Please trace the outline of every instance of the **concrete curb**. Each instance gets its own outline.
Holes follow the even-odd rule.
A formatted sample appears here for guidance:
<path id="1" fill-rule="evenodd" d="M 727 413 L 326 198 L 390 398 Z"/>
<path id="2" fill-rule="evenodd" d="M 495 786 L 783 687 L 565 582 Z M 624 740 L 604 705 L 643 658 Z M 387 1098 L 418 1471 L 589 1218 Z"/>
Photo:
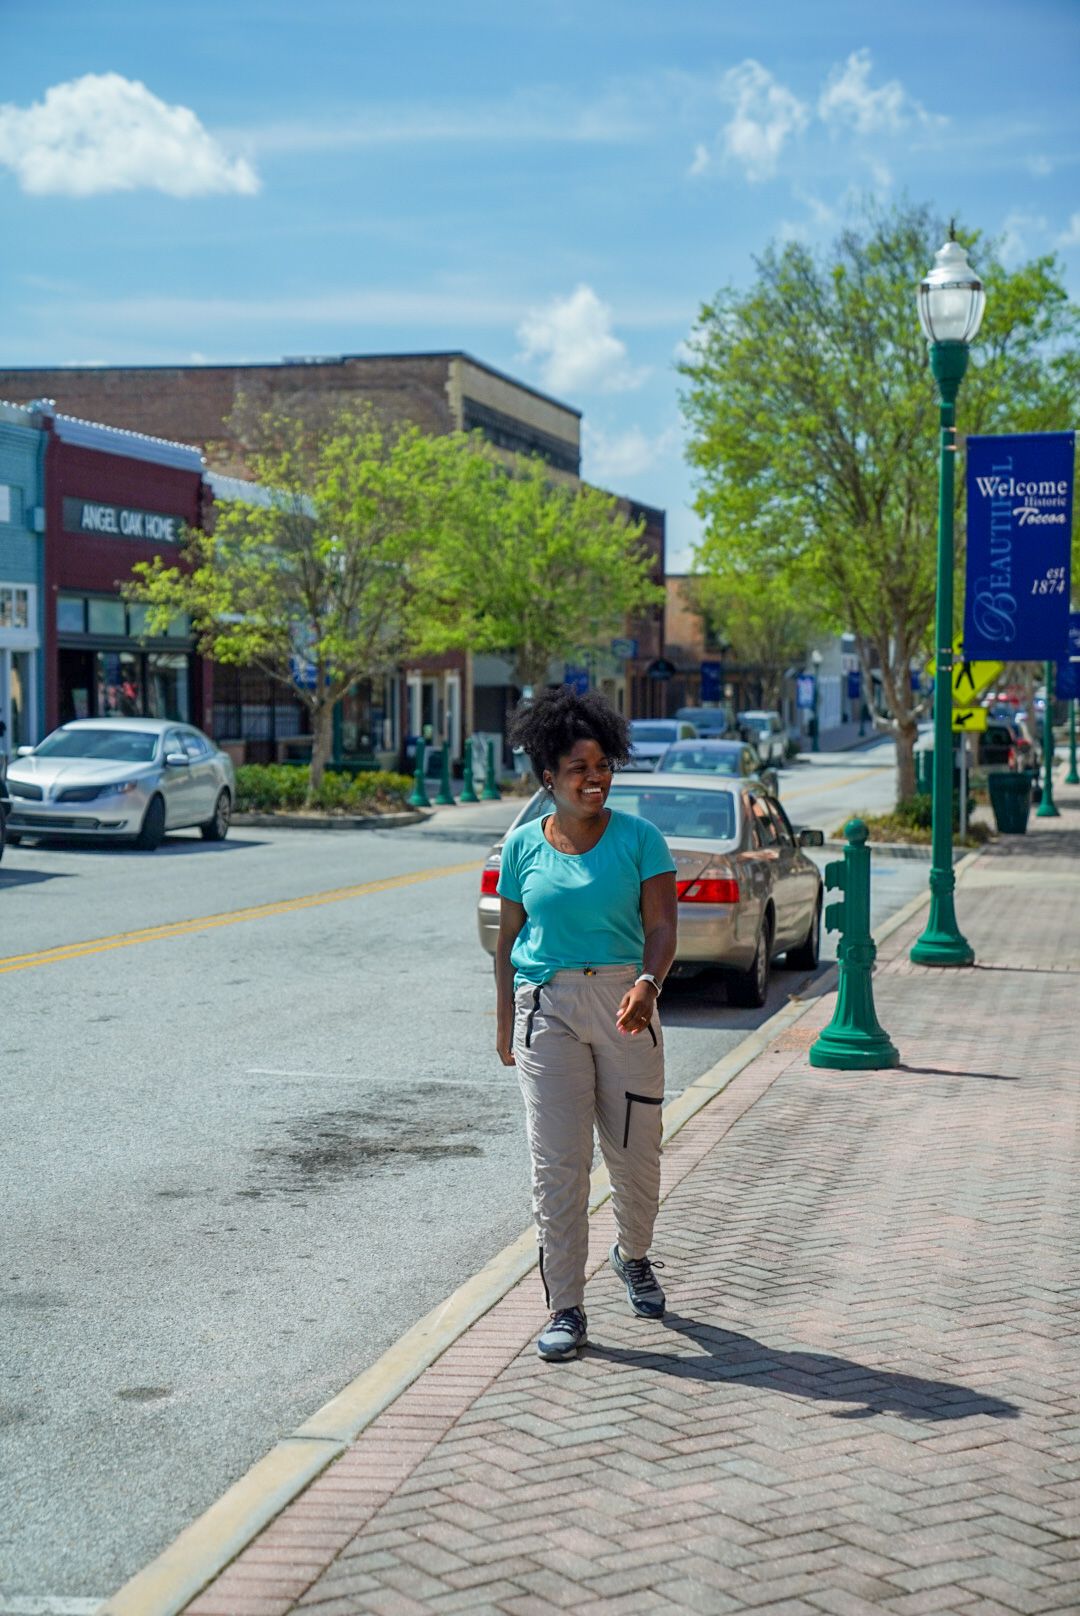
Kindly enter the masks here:
<path id="1" fill-rule="evenodd" d="M 180 1533 L 168 1548 L 102 1604 L 97 1616 L 177 1616 L 250 1542 L 471 1326 L 493 1307 L 538 1264 L 535 1232 L 530 1228 L 410 1329 L 372 1365 L 256 1462 L 219 1500 Z M 795 996 L 664 1108 L 664 1143 L 668 1142 L 783 1033 L 807 1014 L 836 983 L 835 965 L 816 980 L 812 997 Z M 903 927 L 929 900 L 929 891 L 914 898 L 879 927 L 875 938 L 881 943 Z M 606 1171 L 601 1167 L 591 1176 L 590 1212 L 595 1212 L 611 1195 Z M 967 855 L 958 868 L 958 879 L 981 855 L 982 848 Z"/>
<path id="2" fill-rule="evenodd" d="M 885 843 L 867 842 L 871 854 L 883 857 L 916 859 L 930 862 L 932 855 L 931 844 L 901 843 Z M 842 852 L 847 844 L 841 839 L 829 838 L 823 843 L 826 850 Z M 973 851 L 977 853 L 983 851 L 982 847 L 968 851 L 965 855 L 965 849 L 953 846 L 953 861 L 956 866 Z"/>
<path id="3" fill-rule="evenodd" d="M 425 822 L 432 815 L 430 810 L 415 809 L 398 813 L 373 815 L 324 815 L 266 812 L 241 812 L 232 815 L 231 824 L 269 828 L 331 830 L 393 829 Z"/>

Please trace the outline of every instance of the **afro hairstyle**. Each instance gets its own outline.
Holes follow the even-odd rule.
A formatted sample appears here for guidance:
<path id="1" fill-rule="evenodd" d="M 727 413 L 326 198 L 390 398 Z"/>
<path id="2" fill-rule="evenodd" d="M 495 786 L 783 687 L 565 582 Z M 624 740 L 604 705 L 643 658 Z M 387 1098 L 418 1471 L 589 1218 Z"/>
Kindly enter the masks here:
<path id="1" fill-rule="evenodd" d="M 564 685 L 545 690 L 530 703 L 519 707 L 511 722 L 509 738 L 512 747 L 522 749 L 528 757 L 537 780 L 542 783 L 545 770 L 555 773 L 560 759 L 570 752 L 577 740 L 593 739 L 615 767 L 625 766 L 631 755 L 629 723 L 603 695 L 593 690 L 581 695 L 571 687 Z"/>

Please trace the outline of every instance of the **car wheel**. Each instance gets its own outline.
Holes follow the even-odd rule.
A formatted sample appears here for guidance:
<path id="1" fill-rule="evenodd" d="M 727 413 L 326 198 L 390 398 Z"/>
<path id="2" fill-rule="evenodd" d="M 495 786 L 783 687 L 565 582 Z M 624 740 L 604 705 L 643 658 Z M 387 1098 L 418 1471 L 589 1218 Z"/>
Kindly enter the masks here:
<path id="1" fill-rule="evenodd" d="M 231 815 L 231 800 L 229 790 L 223 789 L 218 796 L 213 817 L 199 827 L 204 840 L 215 842 L 223 841 L 228 833 Z"/>
<path id="2" fill-rule="evenodd" d="M 159 847 L 165 835 L 165 801 L 159 796 L 155 795 L 148 806 L 139 832 L 135 839 L 135 846 L 141 850 L 154 850 Z"/>
<path id="3" fill-rule="evenodd" d="M 821 900 L 819 895 L 815 908 L 809 932 L 803 943 L 786 951 L 785 964 L 788 969 L 813 971 L 819 963 L 822 914 Z"/>
<path id="4" fill-rule="evenodd" d="M 5 843 L 7 846 L 16 847 L 20 845 L 22 839 L 20 834 L 5 831 Z"/>
<path id="5" fill-rule="evenodd" d="M 772 951 L 773 925 L 771 914 L 767 914 L 760 933 L 754 958 L 748 970 L 733 975 L 728 982 L 728 1001 L 740 1007 L 759 1008 L 765 1004 L 768 992 Z"/>

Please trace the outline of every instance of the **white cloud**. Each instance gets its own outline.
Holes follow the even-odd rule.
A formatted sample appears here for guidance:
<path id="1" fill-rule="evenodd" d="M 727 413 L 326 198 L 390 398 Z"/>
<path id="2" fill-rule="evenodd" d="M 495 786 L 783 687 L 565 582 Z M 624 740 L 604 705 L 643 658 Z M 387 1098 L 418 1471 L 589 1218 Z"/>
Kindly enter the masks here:
<path id="1" fill-rule="evenodd" d="M 694 156 L 688 170 L 688 174 L 692 177 L 696 177 L 706 172 L 712 164 L 711 155 L 705 143 L 698 143 L 695 148 Z"/>
<path id="2" fill-rule="evenodd" d="M 89 196 L 114 191 L 155 189 L 180 198 L 213 193 L 252 194 L 260 187 L 254 168 L 243 158 L 231 159 L 189 108 L 165 103 L 141 83 L 112 72 L 88 75 L 48 88 L 42 100 L 24 108 L 10 104 L 0 105 L 0 164 L 12 169 L 22 190 L 35 195 Z"/>
<path id="3" fill-rule="evenodd" d="M 672 425 L 653 438 L 634 426 L 622 432 L 610 434 L 584 421 L 583 426 L 583 455 L 585 474 L 589 480 L 606 483 L 631 479 L 648 471 L 670 455 L 678 442 L 677 429 Z"/>
<path id="4" fill-rule="evenodd" d="M 631 367 L 625 344 L 612 332 L 612 309 L 600 300 L 592 288 L 582 283 L 567 297 L 554 299 L 543 308 L 530 311 L 520 323 L 516 334 L 522 346 L 522 360 L 541 362 L 544 385 L 556 392 L 592 391 L 605 392 L 625 391 L 640 386 L 648 371 Z"/>
<path id="5" fill-rule="evenodd" d="M 1080 246 L 1080 212 L 1074 212 L 1071 216 L 1068 226 L 1057 238 L 1056 245 L 1062 247 Z"/>
<path id="6" fill-rule="evenodd" d="M 1030 249 L 1029 245 L 1031 233 L 1040 234 L 1047 230 L 1047 221 L 1045 217 L 1014 210 L 1005 218 L 1000 249 L 1001 260 L 1007 265 L 1017 263 L 1027 255 Z"/>
<path id="7" fill-rule="evenodd" d="M 910 96 L 898 80 L 891 80 L 877 88 L 871 88 L 869 81 L 873 59 L 866 48 L 851 53 L 844 64 L 833 68 L 818 103 L 818 115 L 827 124 L 848 125 L 860 134 L 897 133 L 914 120 L 924 124 L 944 124 L 947 119 L 929 113 Z"/>
<path id="8" fill-rule="evenodd" d="M 720 94 L 734 105 L 734 115 L 723 131 L 724 149 L 727 155 L 742 164 L 748 179 L 756 182 L 774 174 L 781 151 L 788 139 L 801 133 L 808 121 L 808 107 L 756 60 L 748 59 L 723 75 Z"/>
<path id="9" fill-rule="evenodd" d="M 1054 171 L 1054 163 L 1047 155 L 1036 155 L 1028 160 L 1028 167 L 1031 173 L 1037 177 L 1047 177 Z"/>

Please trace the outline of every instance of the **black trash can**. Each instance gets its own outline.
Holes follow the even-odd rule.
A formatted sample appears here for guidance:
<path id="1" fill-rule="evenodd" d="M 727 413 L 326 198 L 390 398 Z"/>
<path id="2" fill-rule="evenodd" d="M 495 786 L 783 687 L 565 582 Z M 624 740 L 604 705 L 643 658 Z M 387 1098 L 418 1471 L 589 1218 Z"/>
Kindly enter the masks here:
<path id="1" fill-rule="evenodd" d="M 1029 771 L 1014 771 L 1002 770 L 991 772 L 988 777 L 989 793 L 997 830 L 1004 834 L 1025 834 L 1031 805 L 1034 776 Z"/>

